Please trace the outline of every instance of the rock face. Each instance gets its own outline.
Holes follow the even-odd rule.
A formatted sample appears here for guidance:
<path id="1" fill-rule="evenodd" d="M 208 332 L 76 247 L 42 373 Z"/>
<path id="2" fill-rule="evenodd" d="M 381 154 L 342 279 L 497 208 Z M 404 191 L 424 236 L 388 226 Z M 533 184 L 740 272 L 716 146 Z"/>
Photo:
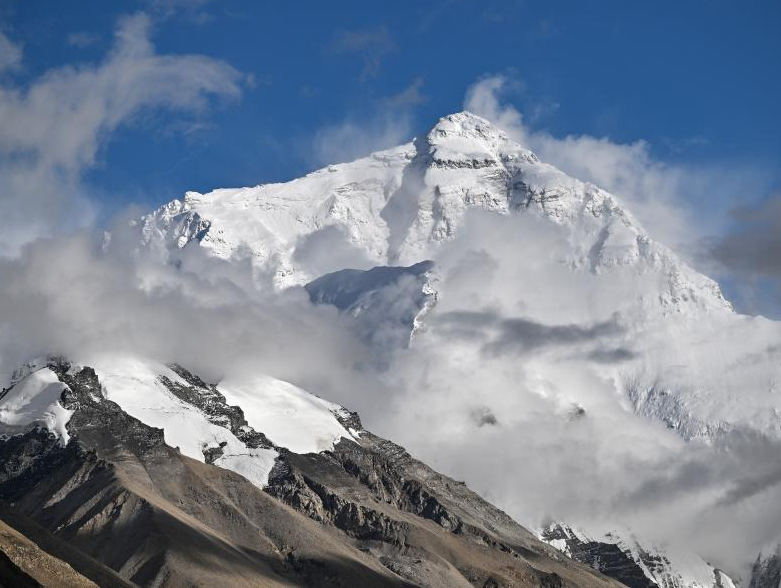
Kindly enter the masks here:
<path id="1" fill-rule="evenodd" d="M 781 557 L 778 553 L 767 556 L 759 555 L 752 568 L 751 579 L 750 578 L 749 588 L 778 588 L 781 584 Z"/>
<path id="2" fill-rule="evenodd" d="M 628 553 L 621 549 L 618 545 L 590 540 L 581 540 L 564 526 L 557 525 L 544 530 L 542 534 L 543 539 L 553 544 L 558 545 L 574 559 L 584 563 L 632 588 L 652 588 L 658 584 L 647 577 L 639 563 Z"/>
<path id="3" fill-rule="evenodd" d="M 31 586 L 56 586 L 66 588 L 86 588 L 105 587 L 128 588 L 132 585 L 121 578 L 111 570 L 56 537 L 32 521 L 4 503 L 0 503 L 0 567 L 0 585 L 16 588 Z"/>
<path id="4" fill-rule="evenodd" d="M 314 304 L 328 304 L 355 318 L 363 339 L 380 351 L 407 346 L 415 332 L 420 326 L 425 315 L 435 304 L 437 295 L 433 285 L 434 264 L 430 261 L 423 261 L 409 267 L 376 267 L 366 271 L 346 269 L 324 275 L 304 286 Z"/>
<path id="5" fill-rule="evenodd" d="M 662 548 L 650 545 L 642 545 L 631 533 L 623 534 L 616 532 L 611 532 L 600 538 L 593 538 L 564 524 L 557 523 L 546 526 L 540 534 L 540 538 L 559 549 L 574 559 L 591 567 L 631 588 L 651 588 L 657 586 L 668 588 L 696 587 L 701 588 L 735 588 L 732 580 L 724 573 L 708 564 L 693 554 L 689 554 L 685 561 L 672 561 Z"/>
<path id="6" fill-rule="evenodd" d="M 4 437 L 0 445 L 0 498 L 12 506 L 0 515 L 12 525 L 23 518 L 49 536 L 48 543 L 35 536 L 40 549 L 55 550 L 51 542 L 68 542 L 70 551 L 60 548 L 57 555 L 90 580 L 104 587 L 129 582 L 144 586 L 213 585 L 252 586 L 602 586 L 617 585 L 592 570 L 564 557 L 459 483 L 439 474 L 412 458 L 400 447 L 362 430 L 357 414 L 342 410 L 335 414 L 344 426 L 361 434 L 338 441 L 329 452 L 298 454 L 274 445 L 263 433 L 250 427 L 241 408 L 228 404 L 220 391 L 178 365 L 173 367 L 187 384 L 163 382 L 171 394 L 252 443 L 274 448 L 280 453 L 263 489 L 232 471 L 189 458 L 165 443 L 165 431 L 143 424 L 105 396 L 96 370 L 54 359 L 45 366 L 63 383 L 60 405 L 70 412 L 67 442 L 33 422 L 28 431 Z"/>

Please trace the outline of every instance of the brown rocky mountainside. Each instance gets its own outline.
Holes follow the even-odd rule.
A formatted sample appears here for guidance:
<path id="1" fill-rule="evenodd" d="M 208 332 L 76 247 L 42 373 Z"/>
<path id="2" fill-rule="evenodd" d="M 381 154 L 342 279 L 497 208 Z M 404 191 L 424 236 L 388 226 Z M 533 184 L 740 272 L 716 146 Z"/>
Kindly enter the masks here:
<path id="1" fill-rule="evenodd" d="M 69 371 L 67 364 L 54 362 L 50 366 L 67 386 L 61 402 L 73 412 L 68 427 L 70 442 L 64 447 L 45 430 L 37 429 L 0 441 L 0 496 L 10 507 L 1 509 L 0 548 L 13 563 L 0 568 L 6 583 L 14 572 L 30 576 L 31 586 L 250 586 L 477 586 L 608 587 L 621 585 L 562 555 L 456 481 L 439 474 L 411 457 L 403 448 L 364 431 L 357 442 L 343 438 L 329 453 L 299 455 L 281 448 L 267 487 L 262 490 L 234 472 L 188 458 L 165 444 L 162 431 L 141 423 L 101 396 L 99 379 L 90 367 Z M 175 392 L 197 407 L 199 398 L 208 397 L 210 410 L 236 411 L 220 403 L 212 387 L 180 368 L 176 369 L 191 385 Z M 33 567 L 46 571 L 34 576 L 15 556 L 9 544 L 25 545 L 27 561 L 37 558 Z M 361 428 L 356 414 L 346 418 L 352 428 Z"/>

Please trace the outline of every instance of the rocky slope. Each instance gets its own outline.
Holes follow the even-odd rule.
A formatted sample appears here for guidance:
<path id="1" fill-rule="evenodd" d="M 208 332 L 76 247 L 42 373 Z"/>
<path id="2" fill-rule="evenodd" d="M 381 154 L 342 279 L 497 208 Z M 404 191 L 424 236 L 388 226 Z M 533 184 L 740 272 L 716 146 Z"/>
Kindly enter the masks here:
<path id="1" fill-rule="evenodd" d="M 735 588 L 732 579 L 724 573 L 692 554 L 686 559 L 682 559 L 680 551 L 672 550 L 669 555 L 663 547 L 641 544 L 631 532 L 611 532 L 600 538 L 591 537 L 564 524 L 551 524 L 540 533 L 541 538 L 576 560 L 586 564 L 632 588 L 651 588 L 655 586 L 663 586 L 667 588 L 707 588 L 715 586 L 721 588 Z"/>
<path id="2" fill-rule="evenodd" d="M 68 414 L 65 437 L 47 428 L 44 415 L 7 432 L 0 445 L 0 497 L 11 505 L 14 516 L 27 517 L 79 551 L 81 559 L 92 558 L 115 571 L 122 579 L 142 586 L 213 585 L 254 586 L 312 585 L 333 586 L 611 586 L 612 581 L 559 554 L 461 484 L 437 473 L 411 457 L 402 448 L 363 430 L 357 416 L 340 408 L 332 415 L 349 435 L 335 441 L 328 451 L 301 454 L 273 444 L 263 432 L 250 426 L 241 407 L 229 404 L 219 390 L 177 365 L 171 370 L 181 378 L 176 384 L 163 374 L 156 379 L 167 395 L 181 403 L 179 410 L 197 410 L 205 419 L 237 434 L 246 444 L 277 452 L 265 484 L 253 483 L 237 473 L 215 465 L 225 447 L 205 447 L 199 461 L 166 443 L 167 430 L 155 428 L 132 416 L 104 394 L 105 387 L 94 369 L 58 359 L 31 367 L 0 399 L 2 409 L 18 394 L 40 372 L 54 374 L 60 385 L 59 404 Z M 76 567 L 75 554 L 62 551 L 58 555 Z M 136 394 L 154 394 L 138 379 Z M 29 396 L 27 406 L 35 405 L 36 394 Z M 47 397 L 46 387 L 36 395 Z"/>
<path id="3" fill-rule="evenodd" d="M 781 584 L 781 556 L 778 552 L 765 556 L 760 554 L 752 567 L 749 588 L 778 588 Z"/>

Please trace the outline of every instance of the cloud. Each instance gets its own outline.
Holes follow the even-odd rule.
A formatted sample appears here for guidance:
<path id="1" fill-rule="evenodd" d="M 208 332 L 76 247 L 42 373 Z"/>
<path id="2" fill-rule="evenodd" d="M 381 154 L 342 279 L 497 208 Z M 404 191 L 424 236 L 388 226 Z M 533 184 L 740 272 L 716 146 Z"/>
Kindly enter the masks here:
<path id="1" fill-rule="evenodd" d="M 331 225 L 300 237 L 297 242 L 292 258 L 301 269 L 313 277 L 318 277 L 324 274 L 347 268 L 356 269 L 369 269 L 372 265 L 371 261 L 363 251 L 350 243 L 341 226 Z"/>
<path id="2" fill-rule="evenodd" d="M 145 3 L 152 6 L 169 9 L 176 9 L 198 7 L 202 6 L 214 1 L 215 0 L 144 0 Z"/>
<path id="3" fill-rule="evenodd" d="M 229 262 L 213 258 L 198 247 L 188 248 L 177 264 L 162 264 L 148 252 L 136 250 L 132 255 L 126 244 L 139 241 L 136 228 L 121 224 L 113 227 L 111 242 L 107 244 L 100 232 L 84 231 L 51 239 L 40 239 L 23 247 L 19 257 L 0 261 L 0 373 L 5 375 L 32 357 L 60 353 L 77 361 L 103 351 L 138 354 L 164 361 L 181 363 L 215 381 L 231 370 L 254 369 L 306 385 L 315 383 L 330 394 L 329 380 L 337 378 L 343 387 L 353 376 L 352 365 L 363 357 L 362 347 L 332 308 L 313 306 L 302 287 L 278 294 L 254 284 L 250 256 L 240 252 Z"/>
<path id="4" fill-rule="evenodd" d="M 436 261 L 438 299 L 408 350 L 396 350 L 381 375 L 382 394 L 367 402 L 362 418 L 367 428 L 404 444 L 411 453 L 468 485 L 527 526 L 537 526 L 547 517 L 564 520 L 598 534 L 627 525 L 648 543 L 678 543 L 733 573 L 743 572 L 759 550 L 779 540 L 781 485 L 772 453 L 781 448 L 779 441 L 733 429 L 711 444 L 684 440 L 664 423 L 636 414 L 627 402 L 623 380 L 637 365 L 654 367 L 647 354 L 657 322 L 644 332 L 633 304 L 658 286 L 652 276 L 640 276 L 630 268 L 618 266 L 596 276 L 567 262 L 573 250 L 566 229 L 530 214 L 508 216 L 469 211 L 455 238 L 424 254 Z M 747 349 L 743 337 L 735 349 Z"/>
<path id="5" fill-rule="evenodd" d="M 165 19 L 180 15 L 184 16 L 191 22 L 197 25 L 201 25 L 210 21 L 212 17 L 204 8 L 207 4 L 214 2 L 216 0 L 140 0 L 145 4 L 147 8 L 159 18 Z"/>
<path id="6" fill-rule="evenodd" d="M 77 31 L 69 34 L 66 39 L 67 43 L 72 46 L 78 48 L 86 48 L 94 45 L 99 42 L 101 37 L 96 33 L 85 31 Z"/>
<path id="7" fill-rule="evenodd" d="M 581 346 L 611 338 L 624 332 L 615 319 L 587 325 L 570 324 L 558 325 L 548 325 L 527 318 L 503 317 L 493 311 L 454 311 L 435 314 L 432 322 L 439 328 L 447 331 L 452 336 L 470 340 L 487 341 L 482 346 L 482 352 L 486 355 L 494 357 L 505 355 L 519 355 L 529 353 L 549 347 L 560 348 L 575 345 Z M 618 360 L 626 358 L 627 350 L 617 349 L 609 351 L 600 349 L 592 351 L 589 355 L 606 361 L 612 358 Z"/>
<path id="8" fill-rule="evenodd" d="M 390 97 L 386 100 L 387 104 L 394 108 L 406 108 L 416 106 L 426 102 L 428 98 L 421 92 L 424 85 L 424 81 L 422 77 L 416 77 L 409 85 L 400 92 Z"/>
<path id="9" fill-rule="evenodd" d="M 625 347 L 617 347 L 613 348 L 607 348 L 595 349 L 588 353 L 588 358 L 596 362 L 609 364 L 621 362 L 637 358 L 637 354 L 632 349 Z"/>
<path id="10" fill-rule="evenodd" d="M 781 194 L 776 194 L 755 207 L 741 207 L 733 211 L 734 226 L 722 236 L 715 239 L 710 248 L 712 256 L 731 271 L 752 278 L 765 277 L 781 281 Z"/>
<path id="11" fill-rule="evenodd" d="M 308 158 L 311 164 L 318 166 L 340 162 L 348 162 L 368 155 L 373 152 L 403 144 L 410 140 L 412 133 L 412 124 L 410 115 L 406 112 L 393 109 L 388 109 L 366 120 L 346 119 L 338 123 L 323 127 L 316 131 L 312 139 Z"/>
<path id="12" fill-rule="evenodd" d="M 14 43 L 4 34 L 0 31 L 0 73 L 3 73 L 4 71 L 16 69 L 21 64 L 22 56 L 22 50 L 20 46 Z"/>
<path id="13" fill-rule="evenodd" d="M 331 46 L 333 51 L 337 53 L 353 53 L 362 56 L 363 66 L 361 76 L 363 80 L 376 76 L 380 71 L 383 59 L 389 54 L 396 50 L 396 45 L 387 27 L 383 25 L 375 28 L 370 28 L 340 31 L 336 34 Z"/>
<path id="14" fill-rule="evenodd" d="M 781 195 L 775 193 L 755 205 L 736 208 L 730 212 L 731 224 L 720 234 L 703 238 L 700 243 L 699 256 L 701 263 L 721 279 L 726 290 L 737 298 L 739 309 L 743 312 L 781 318 L 781 234 Z"/>
<path id="15" fill-rule="evenodd" d="M 114 44 L 102 61 L 95 65 L 66 66 L 46 72 L 25 86 L 0 85 L 0 252 L 14 255 L 20 245 L 39 236 L 88 224 L 95 213 L 82 181 L 84 172 L 95 164 L 100 151 L 119 127 L 130 124 L 139 113 L 164 109 L 188 112 L 197 115 L 205 111 L 213 97 L 237 98 L 240 94 L 240 74 L 226 63 L 200 55 L 161 55 L 156 53 L 150 39 L 150 19 L 142 13 L 120 19 L 115 32 Z"/>
<path id="16" fill-rule="evenodd" d="M 700 239 L 721 229 L 728 209 L 736 194 L 761 193 L 767 183 L 768 173 L 746 166 L 742 167 L 732 162 L 728 165 L 700 165 L 663 162 L 653 157 L 650 144 L 640 139 L 632 143 L 617 143 L 606 137 L 594 137 L 587 135 L 572 135 L 556 137 L 546 131 L 533 129 L 519 111 L 504 100 L 507 95 L 517 91 L 521 84 L 516 78 L 502 74 L 485 76 L 468 89 L 464 103 L 466 109 L 486 118 L 507 132 L 515 140 L 534 151 L 541 159 L 556 166 L 570 175 L 596 184 L 620 197 L 655 239 L 671 247 L 690 262 L 696 261 L 697 243 Z"/>

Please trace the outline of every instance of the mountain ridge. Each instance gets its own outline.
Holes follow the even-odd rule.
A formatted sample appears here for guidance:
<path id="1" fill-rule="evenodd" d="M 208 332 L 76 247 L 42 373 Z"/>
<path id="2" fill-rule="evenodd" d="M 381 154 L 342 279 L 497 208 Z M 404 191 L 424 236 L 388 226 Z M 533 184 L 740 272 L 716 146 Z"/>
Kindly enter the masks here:
<path id="1" fill-rule="evenodd" d="M 577 253 L 576 263 L 595 271 L 644 259 L 653 269 L 667 273 L 669 282 L 668 305 L 701 298 L 708 307 L 732 309 L 713 281 L 693 271 L 666 248 L 655 243 L 616 197 L 593 185 L 570 178 L 552 166 L 544 163 L 487 121 L 466 111 L 443 117 L 424 138 L 345 164 L 331 165 L 286 183 L 259 185 L 253 188 L 222 189 L 203 194 L 188 191 L 183 201 L 175 200 L 140 220 L 142 244 L 164 250 L 180 249 L 192 242 L 207 248 L 217 257 L 228 258 L 237 252 L 241 243 L 248 246 L 253 260 L 265 264 L 277 254 L 279 266 L 273 279 L 279 287 L 307 282 L 319 276 L 300 273 L 290 255 L 298 237 L 334 225 L 344 230 L 349 245 L 358 248 L 375 265 L 410 265 L 424 260 L 427 243 L 447 240 L 455 233 L 466 209 L 474 208 L 506 214 L 516 209 L 535 209 L 556 223 L 588 223 L 581 227 L 590 245 Z M 462 169 L 477 176 L 474 181 L 459 173 Z M 220 215 L 229 214 L 222 229 Z M 600 217 L 608 220 L 599 226 Z"/>

